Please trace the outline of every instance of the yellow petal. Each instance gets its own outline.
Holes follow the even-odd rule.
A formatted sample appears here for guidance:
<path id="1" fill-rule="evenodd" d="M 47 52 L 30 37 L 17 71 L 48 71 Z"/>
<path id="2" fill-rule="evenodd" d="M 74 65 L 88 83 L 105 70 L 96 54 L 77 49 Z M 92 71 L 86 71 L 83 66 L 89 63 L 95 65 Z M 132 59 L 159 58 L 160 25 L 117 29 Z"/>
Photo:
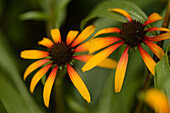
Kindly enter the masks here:
<path id="1" fill-rule="evenodd" d="M 168 31 L 166 32 L 170 31 L 170 29 L 161 27 L 159 28 L 155 27 L 151 27 L 153 28 L 150 28 L 144 31 Z"/>
<path id="2" fill-rule="evenodd" d="M 122 9 L 116 8 L 114 9 L 109 9 L 109 11 L 112 11 L 117 12 L 123 15 L 124 15 L 131 23 L 132 19 L 128 12 Z"/>
<path id="3" fill-rule="evenodd" d="M 68 64 L 66 64 L 67 66 L 67 70 L 70 78 L 72 82 L 82 96 L 89 104 L 91 102 L 91 98 L 88 90 L 86 86 L 83 81 L 75 70 Z"/>
<path id="4" fill-rule="evenodd" d="M 66 42 L 68 46 L 71 42 L 72 44 L 72 41 L 75 39 L 79 32 L 77 31 L 75 31 L 71 30 L 71 32 L 70 30 L 67 36 L 66 41 Z"/>
<path id="5" fill-rule="evenodd" d="M 94 31 L 95 30 L 95 26 L 93 25 L 89 25 L 91 26 L 86 27 L 77 37 L 73 42 L 71 45 L 73 47 L 74 47 L 82 42 L 88 38 Z"/>
<path id="6" fill-rule="evenodd" d="M 53 46 L 54 44 L 51 40 L 47 38 L 43 38 L 43 40 L 39 41 L 38 44 L 45 46 L 49 48 L 51 48 L 52 44 Z"/>
<path id="7" fill-rule="evenodd" d="M 29 59 L 38 59 L 46 57 L 50 54 L 49 53 L 44 51 L 36 50 L 26 50 L 22 51 L 20 56 L 22 57 L 20 58 Z"/>
<path id="8" fill-rule="evenodd" d="M 54 42 L 56 43 L 60 42 L 58 43 L 61 43 L 61 36 L 60 31 L 57 27 L 57 29 L 52 29 L 51 31 L 51 35 L 53 39 Z"/>
<path id="9" fill-rule="evenodd" d="M 156 36 L 152 36 L 148 37 L 150 36 L 145 36 L 145 39 L 151 41 L 155 41 L 155 42 L 164 40 L 169 39 L 170 39 L 170 33 L 168 32 L 169 33 L 164 33 Z"/>
<path id="10" fill-rule="evenodd" d="M 152 13 L 148 18 L 147 22 L 146 20 L 145 23 L 142 25 L 147 25 L 154 22 L 162 19 L 162 17 L 157 13 Z"/>
<path id="11" fill-rule="evenodd" d="M 89 41 L 86 42 L 76 47 L 73 51 L 74 52 L 87 52 L 89 49 Z"/>
<path id="12" fill-rule="evenodd" d="M 31 64 L 26 70 L 24 74 L 24 81 L 28 75 L 36 69 L 48 62 L 51 60 L 48 59 L 42 59 L 44 60 L 39 60 Z"/>
<path id="13" fill-rule="evenodd" d="M 101 30 L 96 33 L 93 37 L 93 38 L 99 35 L 109 33 L 119 32 L 122 31 L 118 28 L 105 28 Z"/>
<path id="14" fill-rule="evenodd" d="M 82 69 L 83 73 L 85 71 L 87 71 L 93 68 L 97 65 L 99 64 L 105 59 L 114 51 L 121 45 L 125 43 L 124 42 L 120 42 L 107 48 L 103 50 L 95 55 L 93 56 L 95 57 L 93 57 L 89 60 L 87 62 L 83 67 Z"/>
<path id="15" fill-rule="evenodd" d="M 46 81 L 44 86 L 43 95 L 44 103 L 46 107 L 49 107 L 50 96 L 52 88 L 56 75 L 58 66 L 56 66 L 51 72 Z"/>
<path id="16" fill-rule="evenodd" d="M 150 89 L 147 91 L 146 92 L 144 96 L 144 98 L 145 102 L 157 112 L 162 113 L 170 113 L 169 105 L 168 100 L 168 99 L 165 94 L 160 91 L 161 90 L 156 89 L 152 88 L 154 89 Z"/>
<path id="17" fill-rule="evenodd" d="M 89 45 L 90 45 L 89 49 L 89 53 L 91 54 L 101 49 L 110 45 L 111 44 L 121 40 L 121 38 L 115 37 L 107 37 L 103 38 L 96 38 L 91 41 Z"/>
<path id="18" fill-rule="evenodd" d="M 107 58 L 102 61 L 102 62 L 97 65 L 97 66 L 106 68 L 115 69 L 117 65 L 117 62 L 111 59 L 111 58 Z M 94 56 L 95 55 L 79 55 L 77 56 L 73 56 L 73 58 L 79 60 L 83 62 L 87 62 L 88 60 Z"/>
<path id="19" fill-rule="evenodd" d="M 139 45 L 138 44 L 138 48 L 143 60 L 144 60 L 145 63 L 148 68 L 153 75 L 155 75 L 155 70 L 154 70 L 156 63 L 148 53 Z"/>
<path id="20" fill-rule="evenodd" d="M 36 73 L 33 77 L 31 81 L 30 88 L 31 93 L 33 93 L 35 87 L 38 82 L 48 70 L 51 66 L 53 64 L 49 64 L 45 66 Z"/>
<path id="21" fill-rule="evenodd" d="M 153 52 L 160 60 L 163 56 L 164 54 L 164 52 L 161 47 L 160 47 L 154 43 L 146 40 L 144 40 L 144 41 Z"/>
<path id="22" fill-rule="evenodd" d="M 127 46 L 122 55 L 118 63 L 117 68 L 115 74 L 115 91 L 116 93 L 121 91 L 121 90 L 123 83 L 124 79 L 127 66 L 128 60 L 128 51 L 129 47 Z"/>

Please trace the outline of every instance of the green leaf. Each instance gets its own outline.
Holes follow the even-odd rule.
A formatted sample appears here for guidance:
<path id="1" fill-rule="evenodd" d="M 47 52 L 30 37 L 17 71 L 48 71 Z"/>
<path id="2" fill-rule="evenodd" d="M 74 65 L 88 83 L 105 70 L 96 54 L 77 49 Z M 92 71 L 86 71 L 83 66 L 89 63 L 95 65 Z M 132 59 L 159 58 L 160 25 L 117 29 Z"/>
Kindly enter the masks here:
<path id="1" fill-rule="evenodd" d="M 5 79 L 4 75 L 5 76 L 9 76 L 1 73 L 0 74 L 0 99 L 4 105 L 8 113 L 33 113 L 29 107 L 25 102 L 23 98 L 15 88 L 9 81 L 10 80 Z"/>
<path id="2" fill-rule="evenodd" d="M 1 98 L 0 100 L 0 113 L 7 113 L 6 109 L 1 101 Z"/>
<path id="3" fill-rule="evenodd" d="M 169 77 L 170 73 L 170 67 L 169 65 L 170 59 L 168 59 L 170 55 L 169 56 L 170 48 L 170 43 L 169 46 L 168 46 L 164 55 L 162 59 L 156 64 L 155 69 L 155 74 L 154 81 L 155 87 L 160 89 L 164 91 L 166 94 L 167 92 L 167 94 L 170 99 L 170 75 Z"/>
<path id="4" fill-rule="evenodd" d="M 20 19 L 23 20 L 40 20 L 43 21 L 41 20 L 45 21 L 47 18 L 47 16 L 44 12 L 36 11 L 31 11 L 27 12 L 23 14 L 20 15 Z"/>
<path id="5" fill-rule="evenodd" d="M 117 13 L 113 12 L 109 12 L 108 9 L 116 8 L 120 8 L 126 10 L 134 19 L 141 20 L 143 23 L 147 18 L 147 17 L 145 13 L 136 5 L 133 3 L 129 1 L 106 1 L 102 2 L 94 8 L 94 9 L 81 23 L 81 28 L 85 28 L 84 27 L 88 21 L 94 18 L 100 17 L 109 18 L 122 22 L 126 22 L 128 20 L 125 17 Z"/>
<path id="6" fill-rule="evenodd" d="M 38 107 L 38 106 L 33 99 L 34 98 L 31 98 L 30 94 L 24 83 L 24 81 L 23 81 L 19 72 L 17 68 L 17 66 L 14 59 L 15 58 L 13 53 L 11 52 L 10 47 L 7 43 L 5 39 L 6 39 L 4 35 L 3 35 L 1 31 L 0 32 L 0 49 L 1 53 L 0 58 L 0 65 L 1 69 L 3 69 L 7 74 L 8 72 L 8 78 L 12 79 L 13 83 L 16 88 L 14 88 L 17 92 L 18 90 L 18 95 L 21 95 L 18 97 L 23 98 L 23 99 L 28 107 L 30 109 L 31 113 L 44 113 L 44 111 Z M 5 94 L 2 95 L 9 95 L 10 93 L 8 89 Z M 3 102 L 5 101 L 7 103 L 11 101 L 9 100 L 4 100 Z M 1 87 L 0 89 L 2 89 Z M 8 112 L 8 109 L 7 110 Z"/>

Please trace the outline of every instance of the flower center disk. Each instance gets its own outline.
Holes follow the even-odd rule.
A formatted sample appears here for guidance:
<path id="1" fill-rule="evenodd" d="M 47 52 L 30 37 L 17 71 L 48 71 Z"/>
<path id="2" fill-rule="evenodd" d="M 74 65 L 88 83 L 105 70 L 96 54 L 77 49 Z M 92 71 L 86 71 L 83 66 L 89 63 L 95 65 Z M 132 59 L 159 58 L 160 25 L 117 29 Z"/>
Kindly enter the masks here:
<path id="1" fill-rule="evenodd" d="M 145 35 L 144 27 L 146 26 L 141 25 L 143 24 L 138 21 L 134 20 L 131 21 L 133 22 L 128 22 L 123 24 L 122 27 L 122 29 L 120 33 L 121 34 L 124 41 L 124 42 L 132 48 L 137 46 L 139 42 L 140 43 L 141 43 Z"/>
<path id="2" fill-rule="evenodd" d="M 73 49 L 64 42 L 60 42 L 62 43 L 55 43 L 49 50 L 49 54 L 52 58 L 50 59 L 53 60 L 54 64 L 57 64 L 62 66 L 66 64 L 64 63 L 69 63 L 72 59 L 73 54 L 72 50 Z"/>

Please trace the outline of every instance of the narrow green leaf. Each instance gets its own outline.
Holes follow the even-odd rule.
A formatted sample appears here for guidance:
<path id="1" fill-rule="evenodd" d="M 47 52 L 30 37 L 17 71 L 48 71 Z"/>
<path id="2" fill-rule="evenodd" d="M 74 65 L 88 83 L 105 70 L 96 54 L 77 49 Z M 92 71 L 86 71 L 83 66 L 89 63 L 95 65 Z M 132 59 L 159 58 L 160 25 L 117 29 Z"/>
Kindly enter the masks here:
<path id="1" fill-rule="evenodd" d="M 31 108 L 30 110 L 28 106 L 25 102 L 23 98 L 17 91 L 13 85 L 6 79 L 2 76 L 9 76 L 7 75 L 3 75 L 1 72 L 0 75 L 0 93 L 1 91 L 0 96 L 0 100 L 2 100 L 2 102 L 4 105 L 8 113 L 32 113 Z"/>
<path id="2" fill-rule="evenodd" d="M 0 113 L 7 113 L 7 111 L 2 102 L 0 98 Z"/>
<path id="3" fill-rule="evenodd" d="M 30 94 L 24 83 L 24 81 L 23 81 L 15 63 L 15 60 L 12 58 L 15 58 L 10 49 L 10 48 L 5 39 L 6 39 L 4 35 L 3 35 L 1 31 L 0 32 L 0 49 L 1 53 L 0 58 L 0 65 L 1 69 L 2 69 L 8 73 L 9 73 L 9 77 L 13 80 L 14 83 L 17 88 L 18 89 L 14 88 L 19 91 L 19 93 L 26 103 L 26 104 L 29 108 L 31 111 L 31 113 L 44 113 L 44 111 L 38 107 L 38 106 L 33 99 L 34 98 L 31 98 Z"/>
<path id="4" fill-rule="evenodd" d="M 133 3 L 129 1 L 106 1 L 102 2 L 94 8 L 94 9 L 81 23 L 81 28 L 85 28 L 84 27 L 88 21 L 94 18 L 99 17 L 110 18 L 121 22 L 125 22 L 128 20 L 125 17 L 117 13 L 113 12 L 109 12 L 108 9 L 116 8 L 120 8 L 126 10 L 134 19 L 141 20 L 143 23 L 147 18 L 147 17 L 145 13 L 136 5 Z"/>
<path id="5" fill-rule="evenodd" d="M 41 20 L 45 21 L 47 19 L 47 15 L 45 13 L 38 11 L 31 11 L 27 12 L 23 14 L 20 15 L 20 19 L 23 20 L 40 20 L 43 21 Z"/>

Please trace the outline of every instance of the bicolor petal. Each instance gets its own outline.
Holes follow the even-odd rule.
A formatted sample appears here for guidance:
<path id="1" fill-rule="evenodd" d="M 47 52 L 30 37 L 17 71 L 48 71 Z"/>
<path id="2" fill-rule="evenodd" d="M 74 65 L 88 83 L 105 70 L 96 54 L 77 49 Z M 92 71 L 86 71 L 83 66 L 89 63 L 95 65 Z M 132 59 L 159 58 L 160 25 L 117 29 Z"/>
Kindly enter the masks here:
<path id="1" fill-rule="evenodd" d="M 82 42 L 88 38 L 94 31 L 95 30 L 95 26 L 93 25 L 89 25 L 91 26 L 86 27 L 77 37 L 73 42 L 71 45 L 73 47 L 74 47 Z"/>
<path id="2" fill-rule="evenodd" d="M 152 42 L 145 40 L 142 41 L 148 45 L 148 46 L 159 59 L 161 59 L 163 57 L 164 53 L 165 52 L 161 49 L 163 48 L 161 48 L 156 44 Z"/>
<path id="3" fill-rule="evenodd" d="M 46 81 L 44 86 L 43 95 L 44 103 L 46 107 L 49 107 L 50 96 L 53 84 L 54 84 L 55 76 L 56 78 L 57 70 L 58 66 L 56 66 L 51 72 Z"/>
<path id="4" fill-rule="evenodd" d="M 145 102 L 152 108 L 157 112 L 162 113 L 170 113 L 170 111 L 168 99 L 166 95 L 162 92 L 160 90 L 156 89 L 152 88 L 154 89 L 150 89 L 145 92 L 144 97 Z"/>
<path id="5" fill-rule="evenodd" d="M 91 98 L 88 90 L 86 86 L 83 81 L 75 70 L 67 63 L 66 66 L 67 64 L 67 70 L 70 78 L 72 82 L 82 96 L 89 104 L 91 102 Z"/>
<path id="6" fill-rule="evenodd" d="M 111 58 L 107 58 L 102 61 L 102 62 L 97 65 L 97 66 L 111 69 L 115 69 L 117 65 L 117 62 L 111 59 Z M 94 56 L 95 55 L 76 55 L 78 56 L 73 56 L 73 58 L 83 62 L 86 62 Z"/>
<path id="7" fill-rule="evenodd" d="M 128 20 L 129 21 L 130 21 L 131 23 L 132 19 L 128 12 L 122 9 L 116 8 L 114 9 L 109 9 L 109 11 L 112 11 L 117 12 L 125 16 Z"/>
<path id="8" fill-rule="evenodd" d="M 104 34 L 117 32 L 118 34 L 121 30 L 118 28 L 105 28 L 103 29 L 98 31 L 93 37 L 93 38 L 99 35 Z"/>
<path id="9" fill-rule="evenodd" d="M 127 66 L 128 60 L 128 54 L 129 46 L 127 46 L 122 55 L 118 63 L 115 74 L 115 91 L 116 93 L 121 91 L 121 90 L 123 83 L 124 79 Z"/>
<path id="10" fill-rule="evenodd" d="M 37 43 L 46 47 L 50 48 L 53 47 L 51 46 L 55 44 L 51 41 L 51 40 L 47 38 L 42 38 L 44 39 L 40 41 Z"/>
<path id="11" fill-rule="evenodd" d="M 34 89 L 36 85 L 39 81 L 49 69 L 50 68 L 52 64 L 49 64 L 45 66 L 38 71 L 33 77 L 31 81 L 30 88 L 31 93 L 33 93 Z"/>
<path id="12" fill-rule="evenodd" d="M 109 45 L 121 40 L 123 39 L 116 37 L 105 37 L 103 38 L 96 38 L 91 41 L 89 45 L 90 45 L 89 48 L 89 53 L 91 54 L 105 47 L 109 46 Z"/>
<path id="13" fill-rule="evenodd" d="M 105 49 L 95 55 L 93 56 L 95 57 L 93 57 L 88 61 L 87 62 L 83 67 L 82 69 L 83 73 L 85 71 L 87 71 L 93 68 L 97 65 L 99 64 L 105 59 L 114 51 L 121 45 L 125 43 L 123 42 L 124 41 L 120 42 Z"/>
<path id="14" fill-rule="evenodd" d="M 147 31 L 170 31 L 170 29 L 161 27 L 160 28 L 154 27 L 144 30 Z"/>
<path id="15" fill-rule="evenodd" d="M 72 51 L 74 52 L 87 52 L 89 49 L 89 41 L 87 41 L 78 46 Z"/>
<path id="16" fill-rule="evenodd" d="M 49 54 L 49 53 L 45 51 L 35 50 L 25 50 L 21 52 L 20 57 L 26 59 L 37 59 L 44 58 L 50 55 Z"/>
<path id="17" fill-rule="evenodd" d="M 162 17 L 157 13 L 152 13 L 148 18 L 148 20 L 144 22 L 146 23 L 143 24 L 144 26 L 154 22 L 162 19 Z"/>
<path id="18" fill-rule="evenodd" d="M 148 53 L 142 48 L 140 44 L 139 43 L 138 48 L 144 62 L 149 70 L 154 76 L 155 74 L 155 70 L 154 70 L 156 63 Z"/>
<path id="19" fill-rule="evenodd" d="M 154 41 L 155 42 L 164 40 L 169 39 L 170 39 L 170 33 L 168 32 L 169 33 L 165 33 L 155 36 L 145 36 L 145 39 L 150 41 Z"/>
<path id="20" fill-rule="evenodd" d="M 39 60 L 31 64 L 26 70 L 24 74 L 24 81 L 26 79 L 28 75 L 36 69 L 48 62 L 51 60 L 48 59 L 42 59 L 44 60 Z"/>
<path id="21" fill-rule="evenodd" d="M 55 43 L 59 43 L 57 42 L 61 43 L 61 36 L 60 31 L 57 27 L 57 29 L 53 29 L 51 30 L 51 34 L 52 38 Z"/>
<path id="22" fill-rule="evenodd" d="M 71 44 L 74 39 L 75 39 L 79 32 L 77 31 L 72 30 L 70 31 L 69 32 L 67 36 L 66 41 L 67 45 Z"/>

